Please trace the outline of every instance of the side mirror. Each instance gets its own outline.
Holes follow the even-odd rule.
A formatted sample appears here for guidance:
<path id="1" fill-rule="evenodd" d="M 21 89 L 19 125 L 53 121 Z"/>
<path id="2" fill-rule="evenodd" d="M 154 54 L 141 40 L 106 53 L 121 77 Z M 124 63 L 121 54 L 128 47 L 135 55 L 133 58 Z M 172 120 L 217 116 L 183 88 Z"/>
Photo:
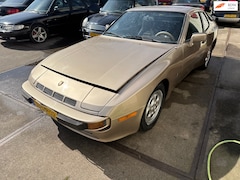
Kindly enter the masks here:
<path id="1" fill-rule="evenodd" d="M 206 41 L 207 37 L 208 36 L 204 33 L 194 33 L 194 35 L 193 33 L 189 42 L 189 46 L 193 46 L 195 42 L 197 42 Z"/>
<path id="2" fill-rule="evenodd" d="M 105 30 L 107 30 L 110 26 L 110 24 L 106 24 L 105 26 Z"/>
<path id="3" fill-rule="evenodd" d="M 54 12 L 58 10 L 58 6 L 54 6 L 53 11 L 54 9 Z"/>
<path id="4" fill-rule="evenodd" d="M 107 30 L 116 20 L 112 21 L 110 24 L 106 24 L 105 26 L 105 30 Z"/>

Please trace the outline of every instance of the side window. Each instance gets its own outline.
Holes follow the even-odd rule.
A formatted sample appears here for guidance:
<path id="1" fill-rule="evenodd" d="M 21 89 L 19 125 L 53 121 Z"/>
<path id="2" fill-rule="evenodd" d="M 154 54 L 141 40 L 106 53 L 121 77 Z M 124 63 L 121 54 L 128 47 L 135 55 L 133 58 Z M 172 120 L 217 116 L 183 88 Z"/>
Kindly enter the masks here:
<path id="1" fill-rule="evenodd" d="M 68 1 L 66 0 L 56 0 L 54 3 L 54 9 L 56 9 L 60 12 L 65 12 L 70 10 L 69 7 Z"/>
<path id="2" fill-rule="evenodd" d="M 29 0 L 27 3 L 27 5 L 29 5 L 35 0 Z M 0 1 L 1 2 L 3 1 L 0 0 Z"/>
<path id="3" fill-rule="evenodd" d="M 72 0 L 72 9 L 75 10 L 81 9 L 85 9 L 85 5 L 82 0 Z"/>
<path id="4" fill-rule="evenodd" d="M 200 14 L 202 22 L 204 33 L 209 27 L 209 22 L 204 12 L 201 12 Z"/>
<path id="5" fill-rule="evenodd" d="M 203 31 L 202 26 L 201 19 L 199 14 L 194 12 L 194 13 L 191 14 L 189 24 L 187 35 L 186 40 L 189 40 L 191 37 L 193 33 L 202 33 Z"/>

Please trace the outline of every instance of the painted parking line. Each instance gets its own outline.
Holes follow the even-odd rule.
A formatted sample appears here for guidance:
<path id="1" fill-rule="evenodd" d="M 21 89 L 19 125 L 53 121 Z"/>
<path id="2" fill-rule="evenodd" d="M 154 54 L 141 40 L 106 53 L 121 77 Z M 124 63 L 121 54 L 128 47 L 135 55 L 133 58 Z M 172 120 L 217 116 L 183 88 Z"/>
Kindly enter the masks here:
<path id="1" fill-rule="evenodd" d="M 5 144 L 11 140 L 15 137 L 17 136 L 26 130 L 34 125 L 40 121 L 43 117 L 39 117 L 37 118 L 32 121 L 28 123 L 16 130 L 12 133 L 5 137 L 0 140 L 0 147 Z"/>

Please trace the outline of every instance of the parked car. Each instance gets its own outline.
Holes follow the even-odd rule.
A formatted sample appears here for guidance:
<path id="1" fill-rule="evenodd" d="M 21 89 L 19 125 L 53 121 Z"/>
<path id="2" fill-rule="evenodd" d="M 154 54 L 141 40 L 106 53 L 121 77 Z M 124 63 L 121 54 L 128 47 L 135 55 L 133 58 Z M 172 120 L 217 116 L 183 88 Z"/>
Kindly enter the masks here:
<path id="1" fill-rule="evenodd" d="M 169 97 L 175 86 L 194 69 L 198 67 L 207 68 L 213 48 L 215 47 L 218 27 L 208 14 L 199 8 L 174 6 L 149 6 L 133 8 L 128 10 L 106 30 L 103 34 L 78 43 L 55 53 L 51 55 L 37 65 L 31 72 L 27 81 L 22 85 L 24 97 L 45 112 L 58 123 L 72 130 L 85 136 L 98 141 L 107 142 L 116 140 L 137 132 L 139 128 L 144 131 L 149 130 L 155 125 L 159 117 L 165 99 Z"/>
<path id="2" fill-rule="evenodd" d="M 99 13 L 92 15 L 89 16 L 85 18 L 82 24 L 82 32 L 85 39 L 102 34 L 105 30 L 106 29 L 106 25 L 109 25 L 115 20 L 126 10 L 133 7 L 140 6 L 153 5 L 155 4 L 155 0 L 108 0 L 106 4 L 101 8 Z"/>
<path id="3" fill-rule="evenodd" d="M 240 22 L 240 0 L 232 0 L 230 1 L 213 1 L 212 6 L 212 15 L 214 19 L 218 22 L 236 23 Z"/>
<path id="4" fill-rule="evenodd" d="M 33 1 L 34 0 L 7 0 L 3 2 L 0 6 L 0 16 L 1 16 L 17 13 L 26 9 Z"/>
<path id="5" fill-rule="evenodd" d="M 202 9 L 205 10 L 205 2 L 204 4 L 200 2 L 202 1 L 199 0 L 173 0 L 172 3 L 172 5 L 184 6 L 188 6 L 197 7 Z"/>
<path id="6" fill-rule="evenodd" d="M 68 32 L 74 30 L 78 31 L 81 26 L 83 19 L 91 14 L 99 12 L 100 7 L 96 4 L 88 0 L 34 0 L 28 7 L 25 11 L 20 12 L 16 14 L 8 15 L 0 18 L 0 37 L 7 40 L 12 39 L 17 39 L 30 38 L 34 42 L 38 43 L 45 42 L 49 35 L 54 34 L 61 32 Z"/>

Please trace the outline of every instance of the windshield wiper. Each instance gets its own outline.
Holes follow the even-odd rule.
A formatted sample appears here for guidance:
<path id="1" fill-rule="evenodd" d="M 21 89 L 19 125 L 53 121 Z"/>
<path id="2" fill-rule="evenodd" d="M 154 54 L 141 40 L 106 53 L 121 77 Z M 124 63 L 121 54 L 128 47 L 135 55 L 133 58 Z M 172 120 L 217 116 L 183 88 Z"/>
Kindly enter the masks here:
<path id="1" fill-rule="evenodd" d="M 123 13 L 123 11 L 119 10 L 115 10 L 113 11 L 109 11 L 109 13 Z"/>
<path id="2" fill-rule="evenodd" d="M 116 34 L 111 32 L 106 31 L 104 34 L 105 35 L 109 35 L 122 38 L 122 36 Z"/>
<path id="3" fill-rule="evenodd" d="M 140 36 L 124 36 L 123 38 L 131 39 L 142 40 L 144 39 Z"/>
<path id="4" fill-rule="evenodd" d="M 166 41 L 154 39 L 151 39 L 153 43 L 154 42 L 164 43 L 171 44 L 176 44 L 178 42 L 172 41 Z"/>

